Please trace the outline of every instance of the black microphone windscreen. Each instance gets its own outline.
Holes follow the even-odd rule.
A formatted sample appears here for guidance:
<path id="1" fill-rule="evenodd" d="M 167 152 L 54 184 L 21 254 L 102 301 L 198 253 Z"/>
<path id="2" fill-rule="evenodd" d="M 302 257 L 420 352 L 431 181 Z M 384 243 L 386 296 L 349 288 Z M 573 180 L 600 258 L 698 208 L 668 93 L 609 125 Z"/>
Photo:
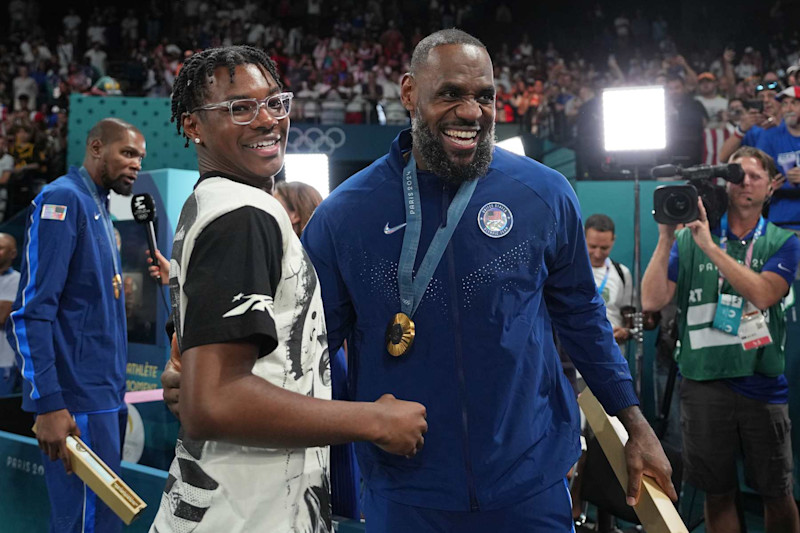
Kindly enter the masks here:
<path id="1" fill-rule="evenodd" d="M 653 178 L 670 177 L 681 175 L 681 168 L 674 165 L 661 165 L 655 167 L 651 169 L 651 174 Z"/>
<path id="2" fill-rule="evenodd" d="M 139 223 L 144 223 L 154 221 L 156 216 L 156 210 L 155 203 L 151 195 L 147 193 L 133 195 L 131 202 L 131 208 L 134 219 Z"/>

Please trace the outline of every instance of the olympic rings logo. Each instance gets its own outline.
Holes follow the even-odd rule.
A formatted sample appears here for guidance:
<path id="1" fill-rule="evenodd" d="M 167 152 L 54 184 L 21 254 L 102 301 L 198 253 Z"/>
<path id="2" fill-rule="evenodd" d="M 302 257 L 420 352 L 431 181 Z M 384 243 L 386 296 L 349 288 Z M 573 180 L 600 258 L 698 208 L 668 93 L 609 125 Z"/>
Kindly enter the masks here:
<path id="1" fill-rule="evenodd" d="M 337 149 L 344 145 L 346 138 L 345 131 L 338 127 L 333 127 L 323 130 L 317 127 L 312 127 L 304 130 L 297 128 L 290 129 L 287 140 L 287 152 L 293 153 L 298 152 L 323 153 L 330 155 Z"/>

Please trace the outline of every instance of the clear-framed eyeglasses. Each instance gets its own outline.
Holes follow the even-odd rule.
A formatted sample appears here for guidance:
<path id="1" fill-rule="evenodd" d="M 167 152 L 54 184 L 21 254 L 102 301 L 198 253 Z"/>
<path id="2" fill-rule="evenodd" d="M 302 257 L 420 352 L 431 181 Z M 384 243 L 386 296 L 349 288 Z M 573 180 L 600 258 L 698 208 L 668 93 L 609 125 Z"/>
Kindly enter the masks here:
<path id="1" fill-rule="evenodd" d="M 290 112 L 293 93 L 289 92 L 284 92 L 272 95 L 262 100 L 253 98 L 249 99 L 240 99 L 232 100 L 216 103 L 208 104 L 195 108 L 192 112 L 204 110 L 228 109 L 232 122 L 237 125 L 247 125 L 255 120 L 261 107 L 264 107 L 267 111 L 274 119 L 279 120 L 288 116 Z"/>

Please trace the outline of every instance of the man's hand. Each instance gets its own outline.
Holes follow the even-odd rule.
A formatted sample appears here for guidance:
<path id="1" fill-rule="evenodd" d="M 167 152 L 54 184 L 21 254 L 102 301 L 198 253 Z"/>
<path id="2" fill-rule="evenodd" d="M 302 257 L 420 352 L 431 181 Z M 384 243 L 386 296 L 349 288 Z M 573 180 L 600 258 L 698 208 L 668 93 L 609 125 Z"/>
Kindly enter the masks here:
<path id="1" fill-rule="evenodd" d="M 618 344 L 628 340 L 630 337 L 630 330 L 626 328 L 620 327 L 613 327 L 613 334 L 615 339 Z"/>
<path id="2" fill-rule="evenodd" d="M 377 432 L 377 436 L 371 441 L 388 453 L 412 457 L 421 450 L 424 444 L 424 435 L 428 429 L 426 418 L 426 408 L 419 403 L 399 400 L 390 394 L 385 394 L 373 403 L 381 409 L 380 423 Z"/>
<path id="3" fill-rule="evenodd" d="M 710 248 L 716 246 L 711 235 L 706 211 L 701 198 L 698 198 L 698 205 L 699 215 L 698 219 L 685 225 L 690 229 L 695 242 L 701 250 L 706 251 Z"/>
<path id="4" fill-rule="evenodd" d="M 626 489 L 628 505 L 633 506 L 638 503 L 641 490 L 641 483 L 642 475 L 651 476 L 672 501 L 677 501 L 678 496 L 672 481 L 672 468 L 657 437 L 637 406 L 631 406 L 619 412 L 617 416 L 624 425 L 628 433 L 629 437 L 625 447 L 625 452 L 628 476 L 628 485 Z"/>
<path id="5" fill-rule="evenodd" d="M 800 184 L 800 167 L 794 167 L 787 172 L 785 178 L 791 183 L 795 185 Z M 781 186 L 775 182 L 774 188 L 778 188 Z"/>
<path id="6" fill-rule="evenodd" d="M 169 285 L 169 261 L 163 256 L 159 250 L 155 249 L 157 264 L 153 264 L 153 259 L 150 255 L 150 251 L 146 249 L 147 261 L 149 265 L 148 269 L 150 276 L 159 281 L 164 285 Z"/>
<path id="7" fill-rule="evenodd" d="M 161 376 L 161 381 L 163 389 L 163 395 L 166 405 L 175 417 L 180 421 L 179 403 L 181 367 L 180 354 L 177 343 L 176 335 L 173 334 L 171 346 L 170 358 Z"/>
<path id="8" fill-rule="evenodd" d="M 754 109 L 751 109 L 743 114 L 739 124 L 740 129 L 745 132 L 749 131 L 750 128 L 756 125 L 763 127 L 770 127 L 763 124 L 768 123 L 767 118 L 765 114 Z"/>
<path id="9" fill-rule="evenodd" d="M 662 238 L 669 242 L 671 242 L 675 238 L 675 234 L 677 227 L 676 225 L 658 224 L 659 236 L 660 240 Z"/>
<path id="10" fill-rule="evenodd" d="M 40 448 L 52 461 L 61 459 L 68 474 L 73 473 L 65 439 L 69 435 L 80 436 L 80 431 L 74 419 L 67 409 L 56 410 L 36 416 L 36 437 Z"/>

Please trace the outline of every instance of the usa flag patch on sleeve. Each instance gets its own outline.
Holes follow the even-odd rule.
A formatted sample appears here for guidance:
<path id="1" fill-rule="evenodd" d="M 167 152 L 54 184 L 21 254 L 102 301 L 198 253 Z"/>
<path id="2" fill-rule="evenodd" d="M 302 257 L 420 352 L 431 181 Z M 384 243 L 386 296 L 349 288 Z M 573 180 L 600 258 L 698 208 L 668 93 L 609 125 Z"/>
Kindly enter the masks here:
<path id="1" fill-rule="evenodd" d="M 56 220 L 61 221 L 65 220 L 67 210 L 67 206 L 62 205 L 48 204 L 44 204 L 42 209 L 41 218 L 42 219 Z"/>

